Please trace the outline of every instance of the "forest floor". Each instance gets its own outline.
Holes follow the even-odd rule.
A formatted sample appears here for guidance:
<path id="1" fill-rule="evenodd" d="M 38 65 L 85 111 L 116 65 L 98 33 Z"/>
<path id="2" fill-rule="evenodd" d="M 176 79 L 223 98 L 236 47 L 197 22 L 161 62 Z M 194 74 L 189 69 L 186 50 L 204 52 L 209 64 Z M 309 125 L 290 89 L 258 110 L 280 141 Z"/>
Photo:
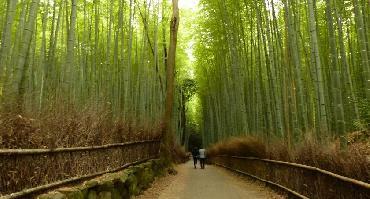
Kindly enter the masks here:
<path id="1" fill-rule="evenodd" d="M 269 199 L 281 199 L 286 197 L 281 196 L 262 184 L 252 180 L 237 175 L 224 169 L 215 166 L 207 165 L 205 169 L 194 169 L 191 160 L 188 163 L 176 166 L 178 173 L 176 176 L 170 175 L 157 180 L 150 188 L 141 195 L 134 199 L 212 199 Z"/>

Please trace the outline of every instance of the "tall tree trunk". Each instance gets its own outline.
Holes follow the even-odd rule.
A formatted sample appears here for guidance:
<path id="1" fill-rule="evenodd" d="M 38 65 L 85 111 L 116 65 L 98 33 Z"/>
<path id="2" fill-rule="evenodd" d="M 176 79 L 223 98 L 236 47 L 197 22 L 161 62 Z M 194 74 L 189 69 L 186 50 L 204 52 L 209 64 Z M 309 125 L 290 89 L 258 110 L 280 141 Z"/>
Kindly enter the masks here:
<path id="1" fill-rule="evenodd" d="M 41 62 L 40 60 L 41 66 L 41 82 L 38 105 L 38 112 L 40 113 L 42 108 L 44 91 L 45 77 L 45 73 L 47 68 L 46 65 L 47 55 L 46 38 L 47 18 L 49 6 L 49 2 L 46 6 L 45 11 L 43 15 L 42 22 L 42 40 L 40 52 L 40 56 Z M 54 19 L 53 22 L 54 24 Z"/>
<path id="2" fill-rule="evenodd" d="M 129 30 L 128 46 L 127 59 L 127 64 L 126 71 L 124 79 L 124 105 L 126 108 L 125 112 L 124 117 L 127 122 L 130 120 L 131 107 L 130 99 L 131 79 L 134 79 L 132 78 L 131 77 L 132 59 L 133 31 L 133 21 L 135 9 L 133 4 L 133 0 L 130 0 L 130 5 Z"/>
<path id="3" fill-rule="evenodd" d="M 321 132 L 317 132 L 320 134 L 319 138 L 323 136 L 324 136 L 324 134 L 328 133 L 328 127 L 327 112 L 326 108 L 324 83 L 322 70 L 319 50 L 317 34 L 316 25 L 315 9 L 314 0 L 308 0 L 308 11 L 309 25 L 311 41 L 311 46 L 313 57 L 313 67 L 315 67 L 317 84 L 318 109 L 320 118 L 319 125 L 319 131 Z"/>
<path id="4" fill-rule="evenodd" d="M 357 98 L 354 91 L 353 80 L 351 75 L 350 68 L 347 58 L 346 50 L 345 46 L 344 39 L 343 27 L 342 18 L 339 11 L 338 12 L 338 7 L 336 3 L 336 1 L 334 1 L 334 5 L 335 9 L 334 8 L 336 20 L 338 25 L 337 30 L 338 28 L 338 40 L 340 49 L 340 53 L 341 57 L 340 57 L 342 65 L 342 69 L 344 74 L 344 79 L 346 79 L 346 83 L 348 86 L 348 91 L 350 95 L 350 102 L 352 102 L 355 116 L 355 119 L 359 120 L 360 118 L 359 110 L 358 105 Z M 342 8 L 342 5 L 339 7 Z"/>
<path id="5" fill-rule="evenodd" d="M 74 63 L 74 54 L 75 34 L 76 30 L 77 10 L 77 0 L 71 0 L 72 4 L 71 11 L 70 22 L 68 30 L 67 49 L 66 59 L 65 66 L 65 74 L 64 83 L 67 85 L 66 90 L 67 92 L 71 93 L 73 89 L 71 88 L 74 86 L 72 81 L 75 79 L 73 77 L 77 74 L 72 74 L 72 68 L 75 68 Z"/>
<path id="6" fill-rule="evenodd" d="M 171 125 L 171 121 L 172 117 L 171 117 L 173 109 L 175 84 L 175 63 L 177 43 L 177 38 L 179 23 L 179 19 L 180 21 L 179 15 L 178 0 L 172 0 L 173 7 L 173 11 L 172 16 L 170 27 L 170 43 L 169 48 L 167 65 L 166 72 L 166 80 L 167 85 L 166 90 L 166 102 L 164 119 L 163 124 L 164 135 L 163 136 L 164 148 L 163 152 L 166 158 L 170 158 L 170 151 L 172 148 L 173 137 Z"/>
<path id="7" fill-rule="evenodd" d="M 286 0 L 283 1 L 286 14 L 286 24 L 288 31 L 288 38 L 289 47 L 293 61 L 295 71 L 296 91 L 299 114 L 301 128 L 305 131 L 309 130 L 308 129 L 308 123 L 307 114 L 304 96 L 303 83 L 301 67 L 301 61 L 299 57 L 299 48 L 297 44 L 297 34 L 294 28 L 294 20 L 291 14 L 289 4 Z"/>
<path id="8" fill-rule="evenodd" d="M 365 91 L 367 99 L 370 100 L 370 70 L 369 59 L 367 51 L 366 37 L 365 30 L 364 20 L 362 10 L 362 3 L 357 0 L 354 0 L 353 2 L 355 17 L 357 29 L 359 48 L 360 46 L 361 63 L 363 70 L 364 73 Z"/>
<path id="9" fill-rule="evenodd" d="M 180 143 L 183 147 L 185 143 L 186 133 L 186 127 L 187 123 L 186 112 L 186 106 L 187 98 L 186 100 L 184 92 L 182 89 L 181 94 L 181 104 L 180 102 L 181 108 L 180 112 L 181 114 L 181 118 L 180 122 L 183 129 L 182 128 L 182 132 L 180 142 Z"/>
<path id="10" fill-rule="evenodd" d="M 328 31 L 328 35 L 330 51 L 330 64 L 334 74 L 332 76 L 332 81 L 331 81 L 334 89 L 332 89 L 333 100 L 334 106 L 335 123 L 336 131 L 339 135 L 343 135 L 345 131 L 345 125 L 344 112 L 342 94 L 341 74 L 338 65 L 338 54 L 337 50 L 336 39 L 334 29 L 332 11 L 332 5 L 331 0 L 326 0 L 326 12 Z"/>
<path id="11" fill-rule="evenodd" d="M 6 21 L 3 30 L 2 40 L 0 51 L 0 81 L 3 81 L 3 72 L 5 67 L 10 67 L 7 65 L 9 53 L 11 46 L 11 32 L 15 14 L 16 12 L 16 7 L 18 0 L 8 0 L 7 12 L 6 17 Z M 5 82 L 0 82 L 3 83 Z"/>
<path id="12" fill-rule="evenodd" d="M 30 9 L 29 11 L 28 20 L 25 27 L 23 31 L 23 34 L 21 46 L 19 51 L 18 58 L 16 66 L 14 70 L 14 75 L 12 84 L 12 88 L 10 92 L 13 99 L 15 99 L 17 110 L 15 111 L 22 111 L 23 100 L 24 96 L 24 88 L 22 88 L 22 81 L 25 77 L 25 72 L 26 74 L 25 68 L 26 60 L 28 56 L 35 25 L 36 17 L 39 6 L 39 1 L 41 0 L 33 0 L 31 3 Z"/>
<path id="13" fill-rule="evenodd" d="M 278 81 L 278 74 L 276 70 L 277 68 L 277 62 L 274 56 L 275 54 L 273 46 L 273 39 L 271 34 L 272 30 L 270 29 L 270 25 L 271 21 L 268 16 L 269 15 L 267 9 L 268 9 L 265 2 L 263 4 L 264 8 L 263 12 L 265 17 L 266 23 L 266 53 L 268 61 L 267 68 L 271 84 L 271 92 L 274 104 L 275 116 L 274 118 L 275 122 L 276 129 L 275 133 L 279 136 L 283 137 L 285 132 L 284 129 L 282 119 L 282 111 L 280 92 L 280 81 Z M 272 6 L 272 9 L 274 9 L 274 6 Z"/>

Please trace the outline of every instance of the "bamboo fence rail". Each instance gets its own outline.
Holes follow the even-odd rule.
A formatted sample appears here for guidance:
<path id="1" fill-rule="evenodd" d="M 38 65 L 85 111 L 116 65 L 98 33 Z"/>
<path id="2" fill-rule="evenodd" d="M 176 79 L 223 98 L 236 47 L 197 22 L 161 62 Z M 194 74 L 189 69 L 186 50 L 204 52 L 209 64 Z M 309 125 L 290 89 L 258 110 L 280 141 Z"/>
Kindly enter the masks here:
<path id="1" fill-rule="evenodd" d="M 75 177 L 60 181 L 36 187 L 23 190 L 18 192 L 3 196 L 0 196 L 0 199 L 14 199 L 27 196 L 32 194 L 37 193 L 48 190 L 68 184 L 75 182 L 79 182 L 85 180 L 91 179 L 105 174 L 117 172 L 119 171 L 135 165 L 140 164 L 152 159 L 153 159 L 157 158 L 155 156 L 153 157 L 131 163 L 126 164 L 123 166 L 109 171 L 105 171 L 87 175 L 78 177 Z"/>
<path id="2" fill-rule="evenodd" d="M 104 174 L 121 170 L 131 165 L 157 157 L 159 153 L 159 148 L 160 140 L 156 139 L 151 140 L 135 141 L 122 143 L 118 143 L 98 146 L 46 149 L 0 149 L 0 199 L 9 199 L 22 197 L 30 194 L 73 182 L 80 181 L 98 176 Z"/>
<path id="3" fill-rule="evenodd" d="M 292 190 L 279 184 L 275 183 L 271 181 L 265 180 L 254 175 L 252 175 L 246 172 L 226 166 L 221 164 L 215 163 L 215 165 L 222 167 L 223 167 L 232 171 L 245 175 L 260 181 L 271 185 L 283 190 L 288 193 L 293 195 L 295 197 L 302 199 L 309 199 L 309 198 L 300 194 L 299 193 Z"/>
<path id="4" fill-rule="evenodd" d="M 233 158 L 241 159 L 256 160 L 260 161 L 267 162 L 284 165 L 288 166 L 293 167 L 301 168 L 318 172 L 332 177 L 340 180 L 354 184 L 365 188 L 370 189 L 370 184 L 365 182 L 343 176 L 315 167 L 305 165 L 296 163 L 293 163 L 281 161 L 267 159 L 263 159 L 252 157 L 246 157 L 234 156 L 230 156 Z"/>
<path id="5" fill-rule="evenodd" d="M 224 155 L 220 155 L 210 159 L 215 164 L 259 180 L 289 192 L 299 198 L 304 198 L 300 196 L 312 198 L 370 198 L 370 184 L 362 181 L 339 175 L 329 171 L 314 167 L 301 164 L 274 160 L 251 157 L 230 156 Z"/>
<path id="6" fill-rule="evenodd" d="M 5 156 L 5 155 L 9 156 L 18 155 L 34 155 L 52 153 L 72 152 L 81 151 L 90 151 L 104 149 L 109 149 L 113 148 L 122 147 L 133 145 L 137 145 L 145 143 L 158 143 L 161 141 L 159 140 L 148 140 L 144 141 L 136 141 L 123 143 L 119 143 L 103 145 L 99 146 L 81 147 L 65 148 L 45 149 L 0 149 L 0 156 Z"/>

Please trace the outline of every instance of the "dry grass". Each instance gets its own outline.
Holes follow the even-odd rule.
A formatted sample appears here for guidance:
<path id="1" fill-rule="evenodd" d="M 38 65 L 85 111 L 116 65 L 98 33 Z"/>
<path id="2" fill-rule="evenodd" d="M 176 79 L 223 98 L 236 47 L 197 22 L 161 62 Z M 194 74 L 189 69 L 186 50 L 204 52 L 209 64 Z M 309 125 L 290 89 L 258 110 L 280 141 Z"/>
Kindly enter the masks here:
<path id="1" fill-rule="evenodd" d="M 173 153 L 171 153 L 172 155 L 172 161 L 173 159 L 174 163 L 179 164 L 184 163 L 188 161 L 190 157 L 188 153 L 186 153 L 186 151 L 184 147 L 177 144 L 176 144 L 173 149 Z"/>
<path id="2" fill-rule="evenodd" d="M 362 132 L 361 136 L 366 138 L 359 141 L 349 142 L 348 148 L 345 151 L 340 149 L 338 140 L 328 143 L 330 144 L 323 145 L 316 142 L 311 139 L 307 139 L 303 142 L 295 146 L 292 150 L 288 150 L 287 145 L 282 142 L 272 142 L 267 145 L 261 140 L 256 138 L 250 137 L 230 138 L 232 139 L 213 145 L 208 151 L 210 157 L 217 155 L 248 156 L 253 157 L 266 158 L 298 163 L 320 168 L 326 170 L 345 176 L 357 179 L 366 182 L 370 182 L 370 163 L 369 159 L 370 151 L 370 139 L 365 137 L 369 137 L 369 132 Z M 352 137 L 351 133 L 348 137 Z"/>
<path id="3" fill-rule="evenodd" d="M 266 156 L 266 147 L 261 140 L 258 139 L 253 137 L 233 137 L 226 141 L 218 143 L 210 147 L 207 154 L 211 157 L 211 156 L 216 155 L 222 155 L 243 156 L 250 156 L 254 157 L 265 158 Z"/>
<path id="4" fill-rule="evenodd" d="M 122 167 L 123 165 L 155 156 L 159 149 L 159 144 L 155 143 L 146 143 L 144 144 L 132 145 L 124 147 L 113 148 L 91 151 L 82 151 L 63 153 L 53 153 L 38 155 L 26 155 L 4 156 L 0 156 L 0 196 L 3 194 L 7 194 L 42 185 L 71 178 L 107 171 Z"/>
<path id="5" fill-rule="evenodd" d="M 348 144 L 347 150 L 340 149 L 339 141 L 337 140 L 323 144 L 316 142 L 313 139 L 307 138 L 302 142 L 288 149 L 288 145 L 280 141 L 270 142 L 267 144 L 261 140 L 250 137 L 234 138 L 212 146 L 209 150 L 211 161 L 236 169 L 241 170 L 264 179 L 274 182 L 293 190 L 310 198 L 369 198 L 370 196 L 368 189 L 320 173 L 305 169 L 279 164 L 275 164 L 259 161 L 247 159 L 230 158 L 231 155 L 238 156 L 249 156 L 279 160 L 298 163 L 323 169 L 338 174 L 366 182 L 370 183 L 370 162 L 369 158 L 370 146 L 369 132 L 357 132 L 347 135 Z M 228 155 L 223 157 L 216 155 Z"/>
<path id="6" fill-rule="evenodd" d="M 159 124 L 142 123 L 136 126 L 134 122 L 125 121 L 120 118 L 113 118 L 109 109 L 103 108 L 99 110 L 93 108 L 80 109 L 70 109 L 66 110 L 60 108 L 43 112 L 42 114 L 23 113 L 23 114 L 0 113 L 0 149 L 64 148 L 69 147 L 92 146 L 143 140 L 152 140 L 160 138 L 161 126 Z M 0 156 L 0 195 L 18 191 L 29 188 L 77 176 L 85 175 L 113 169 L 121 166 L 127 163 L 157 155 L 160 146 L 156 144 L 143 144 L 120 148 L 106 149 L 97 151 L 64 153 L 41 155 L 5 156 Z"/>
<path id="7" fill-rule="evenodd" d="M 353 143 L 348 146 L 347 150 L 341 150 L 339 146 L 339 142 L 335 141 L 324 146 L 312 141 L 305 141 L 301 146 L 297 147 L 291 156 L 291 160 L 295 162 L 316 167 L 320 168 L 345 176 L 360 180 L 366 182 L 370 182 L 370 162 L 367 158 L 370 151 L 370 147 L 369 143 Z"/>
<path id="8" fill-rule="evenodd" d="M 118 143 L 149 138 L 156 138 L 160 137 L 160 125 L 147 125 L 143 124 L 134 126 L 131 122 L 127 122 L 119 118 L 113 119 L 110 112 L 102 110 L 96 111 L 90 109 L 86 109 L 78 112 L 76 111 L 60 112 L 56 111 L 44 112 L 41 116 L 30 114 L 21 115 L 9 114 L 0 114 L 0 148 L 47 148 L 68 147 L 85 146 L 100 145 L 112 143 Z"/>

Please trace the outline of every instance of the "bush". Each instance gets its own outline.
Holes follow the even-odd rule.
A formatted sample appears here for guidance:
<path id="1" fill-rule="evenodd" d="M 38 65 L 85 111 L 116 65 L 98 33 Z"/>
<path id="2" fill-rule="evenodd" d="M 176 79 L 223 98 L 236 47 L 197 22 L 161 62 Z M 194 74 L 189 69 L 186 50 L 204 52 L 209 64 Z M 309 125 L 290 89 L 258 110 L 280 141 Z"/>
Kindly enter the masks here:
<path id="1" fill-rule="evenodd" d="M 221 142 L 211 146 L 207 153 L 209 157 L 211 157 L 215 155 L 221 155 L 242 156 L 250 156 L 262 158 L 266 157 L 266 148 L 262 141 L 257 139 L 258 138 L 250 137 L 235 137 L 223 142 Z"/>
<path id="2" fill-rule="evenodd" d="M 186 153 L 185 148 L 177 144 L 176 144 L 173 149 L 173 151 L 172 156 L 173 154 L 172 161 L 173 159 L 174 163 L 179 164 L 184 163 L 188 161 L 190 157 L 188 153 Z"/>
<path id="3" fill-rule="evenodd" d="M 370 146 L 369 139 L 362 138 L 368 136 L 366 135 L 359 136 L 358 133 L 353 133 L 356 135 L 350 135 L 346 137 L 363 137 L 356 142 L 355 141 L 351 141 L 346 150 L 341 150 L 339 141 L 335 140 L 329 143 L 324 145 L 317 142 L 312 139 L 306 139 L 289 150 L 286 143 L 280 141 L 276 141 L 268 144 L 268 146 L 261 140 L 251 137 L 244 137 L 234 138 L 215 144 L 208 149 L 208 154 L 210 158 L 219 155 L 239 156 L 250 157 L 265 158 L 283 161 L 298 163 L 323 169 L 345 176 L 360 180 L 366 182 L 370 182 L 370 163 L 369 159 L 370 155 Z"/>
<path id="4" fill-rule="evenodd" d="M 46 111 L 41 114 L 34 114 L 26 113 L 23 115 L 7 113 L 0 113 L 0 148 L 53 148 L 72 147 L 100 145 L 138 140 L 151 139 L 158 139 L 160 136 L 160 124 L 156 125 L 142 124 L 134 126 L 132 122 L 128 122 L 120 118 L 113 118 L 111 112 L 107 109 L 97 110 L 93 108 L 87 108 L 81 111 L 73 110 L 66 111 L 60 110 L 54 110 Z"/>

